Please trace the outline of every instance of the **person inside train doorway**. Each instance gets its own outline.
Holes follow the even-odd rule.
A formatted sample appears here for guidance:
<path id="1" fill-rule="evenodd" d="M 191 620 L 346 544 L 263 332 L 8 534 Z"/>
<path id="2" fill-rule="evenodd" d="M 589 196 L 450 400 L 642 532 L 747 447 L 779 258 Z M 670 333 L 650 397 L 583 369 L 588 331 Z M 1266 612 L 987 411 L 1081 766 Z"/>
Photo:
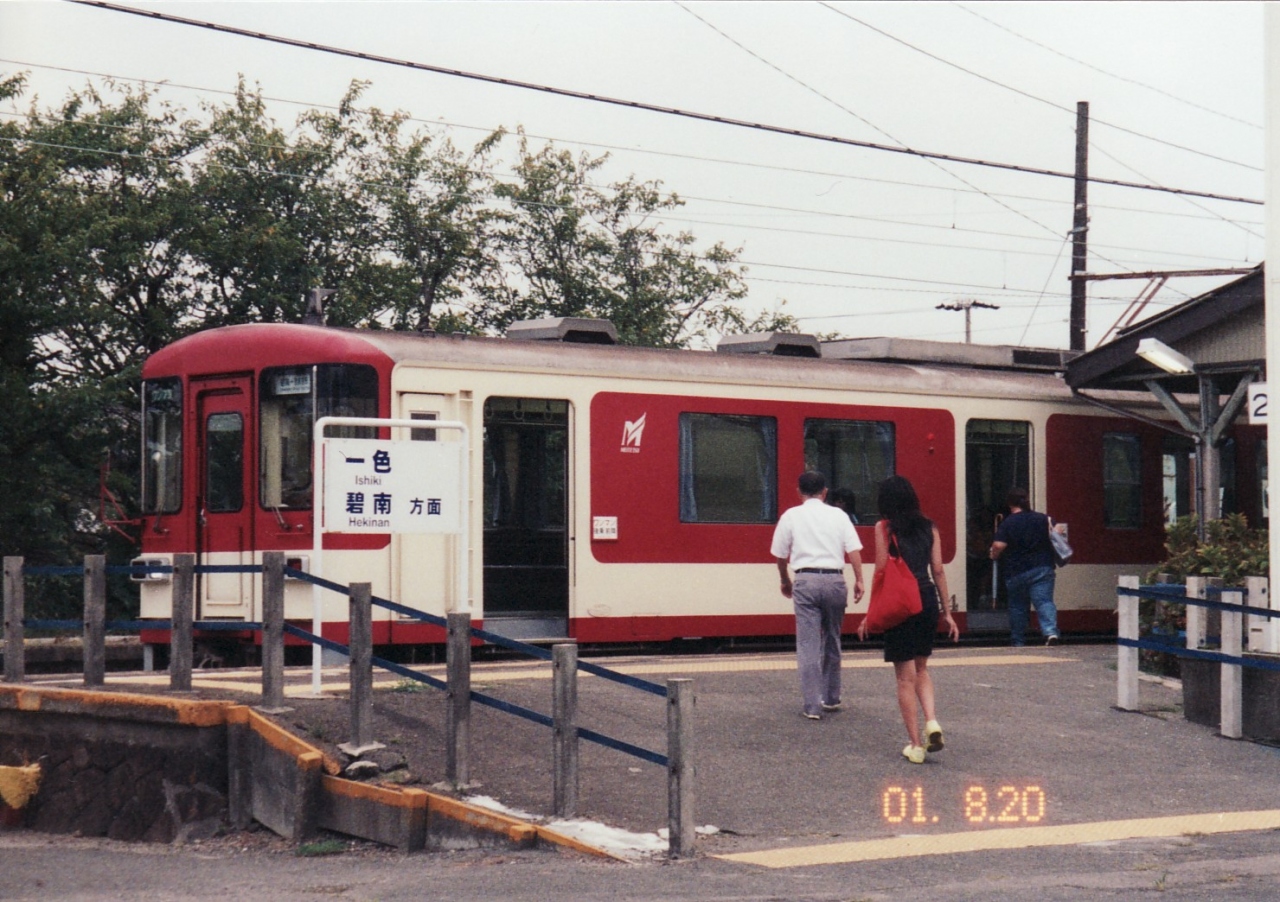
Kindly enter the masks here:
<path id="1" fill-rule="evenodd" d="M 989 553 L 990 559 L 1003 562 L 1012 645 L 1024 646 L 1030 607 L 1034 606 L 1046 645 L 1052 645 L 1059 641 L 1056 609 L 1054 601 L 1055 575 L 1055 561 L 1048 533 L 1051 526 L 1047 515 L 1030 510 L 1028 490 L 1014 487 L 1005 497 L 1010 513 L 997 528 Z"/>
<path id="2" fill-rule="evenodd" d="M 850 519 L 842 510 L 825 504 L 827 492 L 825 476 L 810 470 L 799 477 L 798 488 L 802 503 L 784 512 L 776 525 L 770 550 L 777 562 L 783 596 L 793 601 L 796 620 L 796 646 L 804 718 L 820 720 L 824 711 L 831 712 L 841 709 L 841 629 L 848 596 L 844 572 L 846 560 L 854 566 L 854 600 L 861 599 L 864 589 L 860 551 L 862 546 Z M 794 582 L 787 565 L 794 571 Z"/>
<path id="3" fill-rule="evenodd" d="M 856 513 L 856 496 L 851 489 L 841 487 L 829 490 L 827 497 L 827 503 L 844 511 L 854 525 L 860 525 Z"/>

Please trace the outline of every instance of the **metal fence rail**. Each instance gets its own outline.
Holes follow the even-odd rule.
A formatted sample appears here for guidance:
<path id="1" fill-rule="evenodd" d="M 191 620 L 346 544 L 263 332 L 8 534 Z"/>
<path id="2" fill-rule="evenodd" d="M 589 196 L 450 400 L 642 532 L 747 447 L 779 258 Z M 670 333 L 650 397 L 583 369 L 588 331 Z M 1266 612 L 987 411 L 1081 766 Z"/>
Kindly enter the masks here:
<path id="1" fill-rule="evenodd" d="M 556 815 L 571 816 L 577 797 L 577 741 L 586 740 L 668 769 L 670 853 L 678 857 L 693 853 L 692 680 L 671 679 L 666 686 L 577 659 L 576 643 L 560 644 L 549 650 L 472 626 L 469 613 L 444 618 L 370 595 L 368 583 L 346 586 L 285 566 L 283 552 L 266 552 L 263 565 L 196 565 L 194 554 L 175 554 L 173 565 L 106 566 L 103 556 L 87 556 L 83 566 L 23 565 L 22 558 L 4 558 L 5 680 L 22 682 L 24 629 L 55 631 L 84 630 L 85 685 L 102 685 L 105 677 L 102 649 L 106 631 L 166 630 L 171 633 L 170 688 L 191 689 L 193 631 L 261 631 L 263 635 L 263 698 L 267 710 L 283 704 L 283 636 L 288 635 L 347 657 L 352 662 L 351 693 L 353 746 L 367 746 L 371 706 L 371 673 L 373 666 L 448 693 L 447 735 L 448 778 L 459 785 L 467 783 L 470 703 L 474 702 L 553 729 Z M 576 678 L 580 671 L 667 699 L 668 755 L 576 725 Z M 472 638 L 553 664 L 554 716 L 470 689 L 470 651 Z M 448 680 L 443 681 L 400 664 L 372 656 L 371 605 L 447 630 Z M 193 619 L 196 574 L 252 573 L 264 575 L 263 622 Z M 344 645 L 283 621 L 284 578 L 303 581 L 351 599 L 351 645 Z M 106 574 L 145 578 L 159 573 L 173 578 L 173 617 L 165 620 L 105 620 Z M 84 619 L 24 618 L 24 577 L 82 577 L 86 585 Z"/>
<path id="2" fill-rule="evenodd" d="M 1137 576 L 1123 576 L 1118 579 L 1117 707 L 1123 710 L 1138 710 L 1139 650 L 1157 651 L 1188 659 L 1212 661 L 1220 664 L 1220 719 L 1222 735 L 1231 738 L 1243 737 L 1243 668 L 1280 672 L 1280 662 L 1244 656 L 1244 628 L 1246 615 L 1269 623 L 1280 617 L 1280 611 L 1257 604 L 1244 604 L 1245 590 L 1211 585 L 1205 579 L 1190 577 L 1186 585 L 1165 583 L 1142 587 Z M 1188 606 L 1186 648 L 1142 638 L 1140 634 L 1139 602 L 1143 599 Z M 1192 610 L 1218 611 L 1221 615 L 1221 652 L 1199 648 L 1206 632 L 1201 618 L 1192 619 Z M 1259 599 L 1269 598 L 1264 581 L 1251 580 L 1250 595 Z"/>

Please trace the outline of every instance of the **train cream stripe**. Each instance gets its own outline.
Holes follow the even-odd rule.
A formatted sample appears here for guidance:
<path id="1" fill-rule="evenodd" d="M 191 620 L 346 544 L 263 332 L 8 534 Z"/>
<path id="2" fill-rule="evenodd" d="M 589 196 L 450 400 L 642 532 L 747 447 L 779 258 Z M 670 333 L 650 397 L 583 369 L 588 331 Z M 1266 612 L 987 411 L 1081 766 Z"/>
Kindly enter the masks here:
<path id="1" fill-rule="evenodd" d="M 1280 827 L 1280 810 L 1240 811 L 1050 826 L 971 831 L 936 835 L 907 835 L 884 839 L 789 848 L 715 856 L 725 860 L 771 868 L 784 868 L 869 861 L 981 851 L 1020 849 L 1134 839 L 1275 829 Z"/>

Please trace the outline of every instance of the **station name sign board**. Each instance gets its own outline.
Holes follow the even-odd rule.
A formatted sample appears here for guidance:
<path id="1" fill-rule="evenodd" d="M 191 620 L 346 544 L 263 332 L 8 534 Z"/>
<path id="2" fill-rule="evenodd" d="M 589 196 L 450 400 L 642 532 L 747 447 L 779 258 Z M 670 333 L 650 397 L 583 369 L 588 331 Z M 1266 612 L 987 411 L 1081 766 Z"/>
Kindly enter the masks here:
<path id="1" fill-rule="evenodd" d="M 322 532 L 366 534 L 407 533 L 433 533 L 456 534 L 461 532 L 463 442 L 333 439 L 323 440 L 324 487 L 322 521 Z"/>

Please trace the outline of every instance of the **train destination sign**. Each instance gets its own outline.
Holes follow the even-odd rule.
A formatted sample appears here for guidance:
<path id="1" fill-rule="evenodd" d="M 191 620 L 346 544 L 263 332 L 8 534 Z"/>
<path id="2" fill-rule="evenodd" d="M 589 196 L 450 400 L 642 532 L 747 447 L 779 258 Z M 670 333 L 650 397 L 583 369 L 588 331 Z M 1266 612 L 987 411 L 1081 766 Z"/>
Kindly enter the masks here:
<path id="1" fill-rule="evenodd" d="M 323 443 L 324 489 L 321 531 L 343 533 L 461 533 L 461 442 L 396 441 L 369 439 L 325 439 Z"/>

